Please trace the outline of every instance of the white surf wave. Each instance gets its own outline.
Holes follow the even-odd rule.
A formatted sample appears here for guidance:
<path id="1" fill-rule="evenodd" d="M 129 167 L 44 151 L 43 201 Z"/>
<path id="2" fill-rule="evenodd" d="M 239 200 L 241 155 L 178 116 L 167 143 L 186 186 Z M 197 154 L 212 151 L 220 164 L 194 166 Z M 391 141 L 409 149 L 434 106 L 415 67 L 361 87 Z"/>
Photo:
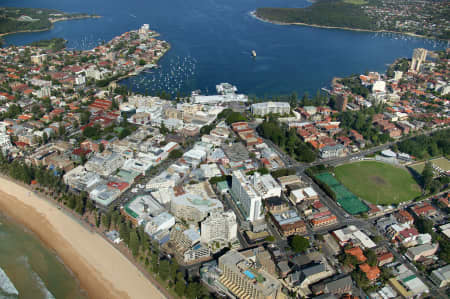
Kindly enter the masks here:
<path id="1" fill-rule="evenodd" d="M 31 274 L 31 275 L 38 285 L 39 287 L 46 299 L 55 299 L 55 297 L 47 288 L 44 282 L 37 272 L 35 272 L 30 265 L 28 261 L 28 257 L 26 256 L 22 256 L 18 258 L 20 262 L 24 263 L 27 268 Z"/>
<path id="2" fill-rule="evenodd" d="M 19 294 L 18 290 L 16 289 L 14 285 L 1 267 L 0 268 L 0 291 L 4 293 L 9 296 L 9 295 L 18 296 Z"/>
<path id="3" fill-rule="evenodd" d="M 37 273 L 32 270 L 31 269 L 31 273 L 33 277 L 38 284 L 46 299 L 55 299 L 54 295 L 49 291 L 45 285 L 45 284 L 41 278 Z"/>

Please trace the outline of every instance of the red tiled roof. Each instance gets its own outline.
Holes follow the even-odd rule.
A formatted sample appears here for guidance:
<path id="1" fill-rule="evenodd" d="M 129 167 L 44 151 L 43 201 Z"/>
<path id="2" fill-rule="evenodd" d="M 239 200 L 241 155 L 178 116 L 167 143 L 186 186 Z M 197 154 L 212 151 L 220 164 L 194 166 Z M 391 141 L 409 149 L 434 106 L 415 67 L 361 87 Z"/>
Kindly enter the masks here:
<path id="1" fill-rule="evenodd" d="M 112 188 L 121 190 L 121 191 L 125 189 L 129 186 L 129 184 L 125 182 L 108 182 L 108 184 L 107 185 Z"/>
<path id="2" fill-rule="evenodd" d="M 364 254 L 361 248 L 359 247 L 352 247 L 354 248 L 347 249 L 346 248 L 345 253 L 355 256 L 359 262 L 365 262 L 367 259 Z"/>
<path id="3" fill-rule="evenodd" d="M 368 279 L 372 281 L 378 278 L 381 272 L 379 268 L 376 266 L 370 267 L 366 262 L 365 264 L 359 265 L 359 267 L 366 275 Z"/>

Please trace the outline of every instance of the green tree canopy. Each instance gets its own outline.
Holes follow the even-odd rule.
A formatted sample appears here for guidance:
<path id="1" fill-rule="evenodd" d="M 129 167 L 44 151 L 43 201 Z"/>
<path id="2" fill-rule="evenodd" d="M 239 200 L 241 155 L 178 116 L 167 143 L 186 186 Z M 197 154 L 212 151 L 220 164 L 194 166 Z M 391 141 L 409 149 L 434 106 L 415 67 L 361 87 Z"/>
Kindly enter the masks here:
<path id="1" fill-rule="evenodd" d="M 309 246 L 309 240 L 304 237 L 296 235 L 292 237 L 290 241 L 290 245 L 293 251 L 298 253 L 305 252 L 306 250 Z"/>

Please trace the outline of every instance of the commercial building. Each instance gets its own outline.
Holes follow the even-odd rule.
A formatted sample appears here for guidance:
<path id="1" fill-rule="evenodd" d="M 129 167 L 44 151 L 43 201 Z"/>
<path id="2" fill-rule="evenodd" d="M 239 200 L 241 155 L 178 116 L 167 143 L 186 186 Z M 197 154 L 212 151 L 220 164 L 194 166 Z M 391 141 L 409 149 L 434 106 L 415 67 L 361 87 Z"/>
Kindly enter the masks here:
<path id="1" fill-rule="evenodd" d="M 314 295 L 327 294 L 341 295 L 350 293 L 353 286 L 353 282 L 351 277 L 348 275 L 343 277 L 335 279 L 333 277 L 329 280 L 315 284 L 311 288 Z"/>
<path id="2" fill-rule="evenodd" d="M 201 223 L 201 241 L 204 243 L 210 243 L 217 240 L 229 242 L 237 238 L 237 228 L 236 215 L 231 211 L 226 212 L 218 213 L 213 213 L 206 219 Z"/>
<path id="3" fill-rule="evenodd" d="M 285 115 L 290 113 L 290 104 L 286 102 L 274 102 L 271 101 L 267 102 L 252 104 L 251 107 L 251 111 L 253 115 L 262 116 L 272 113 L 275 114 Z"/>
<path id="4" fill-rule="evenodd" d="M 315 200 L 319 198 L 318 193 L 311 187 L 307 187 L 305 188 L 297 189 L 291 191 L 289 198 L 294 205 L 298 204 L 304 201 L 305 200 Z"/>
<path id="5" fill-rule="evenodd" d="M 89 192 L 99 184 L 104 182 L 99 175 L 93 172 L 88 171 L 81 165 L 68 172 L 63 176 L 63 180 L 65 184 L 66 184 L 72 189 L 79 191 L 85 191 Z"/>
<path id="6" fill-rule="evenodd" d="M 261 266 L 261 270 L 263 270 L 276 278 L 277 274 L 276 266 L 273 260 L 270 252 L 262 246 L 259 246 L 259 247 L 247 249 L 239 252 L 243 255 L 248 259 L 254 260 L 257 264 Z"/>
<path id="7" fill-rule="evenodd" d="M 250 182 L 245 175 L 242 170 L 238 170 L 233 172 L 232 177 L 232 194 L 234 199 L 241 208 L 241 210 L 245 215 L 247 220 L 252 222 L 263 219 L 264 215 L 263 216 L 261 196 L 257 193 Z"/>
<path id="8" fill-rule="evenodd" d="M 195 245 L 189 249 L 184 252 L 184 262 L 186 263 L 199 262 L 200 260 L 209 259 L 211 255 L 211 249 L 207 246 L 203 244 L 197 244 Z"/>
<path id="9" fill-rule="evenodd" d="M 338 219 L 337 219 L 336 215 L 332 214 L 331 211 L 327 210 L 325 211 L 316 213 L 308 217 L 309 220 L 313 228 L 315 229 L 326 226 L 331 225 L 338 223 Z"/>
<path id="10" fill-rule="evenodd" d="M 429 289 L 420 278 L 417 277 L 412 270 L 411 270 L 403 264 L 400 264 L 391 269 L 395 277 L 389 279 L 389 282 L 395 290 L 404 298 L 412 298 L 421 294 L 429 293 Z"/>
<path id="11" fill-rule="evenodd" d="M 140 224 L 150 216 L 156 216 L 163 212 L 164 208 L 154 199 L 148 195 L 144 195 L 140 196 L 137 196 L 125 204 L 122 210 L 123 214 L 127 217 L 136 225 Z"/>
<path id="12" fill-rule="evenodd" d="M 280 287 L 281 285 L 279 281 L 263 270 L 259 265 L 235 250 L 231 250 L 219 258 L 219 268 L 222 272 L 219 280 L 232 294 L 238 298 L 267 299 L 275 299 L 281 290 Z"/>
<path id="13" fill-rule="evenodd" d="M 288 202 L 284 200 L 279 197 L 273 197 L 266 200 L 265 201 L 265 207 L 268 212 L 275 213 L 281 213 L 286 211 L 289 210 L 289 206 Z"/>
<path id="14" fill-rule="evenodd" d="M 430 278 L 436 285 L 440 288 L 447 286 L 450 282 L 450 264 L 432 271 Z"/>
<path id="15" fill-rule="evenodd" d="M 131 171 L 137 172 L 143 175 L 145 175 L 152 165 L 152 163 L 151 162 L 140 159 L 127 159 L 122 167 L 122 169 L 126 170 Z"/>
<path id="16" fill-rule="evenodd" d="M 219 200 L 211 198 L 204 198 L 196 194 L 191 193 L 187 193 L 176 197 L 172 199 L 170 209 L 172 214 L 179 218 L 183 219 L 187 221 L 196 223 L 200 222 L 206 218 L 210 213 L 219 212 L 223 212 L 223 205 Z"/>
<path id="17" fill-rule="evenodd" d="M 181 177 L 177 174 L 179 173 L 170 173 L 167 171 L 163 171 L 162 173 L 155 177 L 151 178 L 149 182 L 146 185 L 146 189 L 151 190 L 155 190 L 167 188 L 173 188 L 181 179 Z"/>
<path id="18" fill-rule="evenodd" d="M 345 228 L 333 231 L 333 235 L 341 246 L 343 247 L 347 244 L 350 243 L 356 246 L 360 245 L 363 249 L 376 247 L 376 245 L 367 235 L 362 232 L 354 225 L 351 225 Z"/>
<path id="19" fill-rule="evenodd" d="M 302 185 L 303 183 L 301 179 L 296 175 L 290 175 L 286 176 L 280 177 L 277 179 L 280 184 L 281 185 L 283 190 L 286 190 L 288 186 L 293 185 Z"/>
<path id="20" fill-rule="evenodd" d="M 259 194 L 262 199 L 266 199 L 272 197 L 280 197 L 281 195 L 281 188 L 280 186 L 270 174 L 261 175 L 257 172 L 255 172 L 251 177 L 251 181 L 254 187 L 255 191 Z"/>
<path id="21" fill-rule="evenodd" d="M 157 216 L 150 219 L 147 223 L 145 227 L 145 232 L 151 236 L 160 231 L 167 230 L 168 230 L 175 225 L 175 217 L 173 217 L 170 213 L 166 212 L 163 212 Z"/>
<path id="22" fill-rule="evenodd" d="M 278 229 L 281 234 L 286 237 L 293 235 L 298 235 L 306 233 L 306 225 L 304 221 L 300 217 L 295 210 L 292 209 L 281 213 L 272 213 L 271 215 L 274 223 Z"/>
<path id="23" fill-rule="evenodd" d="M 322 148 L 319 150 L 319 154 L 322 159 L 335 158 L 341 157 L 345 155 L 345 146 L 341 144 L 335 144 L 337 145 L 330 146 L 326 146 Z"/>
<path id="24" fill-rule="evenodd" d="M 198 167 L 198 165 L 206 159 L 207 153 L 204 151 L 200 149 L 191 149 L 191 150 L 183 154 L 183 158 L 186 162 L 186 163 L 190 165 L 194 168 Z"/>
<path id="25" fill-rule="evenodd" d="M 89 171 L 93 171 L 100 175 L 106 176 L 110 175 L 124 164 L 124 160 L 120 154 L 114 153 L 104 153 L 102 154 L 98 154 L 93 157 L 85 164 L 85 168 Z"/>
<path id="26" fill-rule="evenodd" d="M 309 286 L 331 276 L 335 273 L 334 269 L 329 265 L 325 258 L 321 255 L 319 260 L 314 261 L 302 266 L 302 268 L 289 274 L 285 280 L 290 289 L 295 291 L 302 290 L 302 293 L 310 293 Z"/>
<path id="27" fill-rule="evenodd" d="M 439 247 L 438 244 L 425 244 L 413 247 L 412 247 L 408 249 L 405 255 L 412 261 L 417 261 L 421 259 L 421 258 L 425 258 L 434 255 Z"/>
<path id="28" fill-rule="evenodd" d="M 89 197 L 99 205 L 102 207 L 106 207 L 108 206 L 115 200 L 120 196 L 121 192 L 119 189 L 111 188 L 106 185 L 105 183 L 97 185 L 89 194 Z"/>
<path id="29" fill-rule="evenodd" d="M 178 224 L 176 225 L 175 225 L 171 231 L 170 238 L 172 242 L 176 245 L 178 251 L 183 252 L 184 254 L 185 250 L 186 250 L 199 243 L 201 239 L 199 232 L 194 228 L 186 229 L 180 225 Z"/>

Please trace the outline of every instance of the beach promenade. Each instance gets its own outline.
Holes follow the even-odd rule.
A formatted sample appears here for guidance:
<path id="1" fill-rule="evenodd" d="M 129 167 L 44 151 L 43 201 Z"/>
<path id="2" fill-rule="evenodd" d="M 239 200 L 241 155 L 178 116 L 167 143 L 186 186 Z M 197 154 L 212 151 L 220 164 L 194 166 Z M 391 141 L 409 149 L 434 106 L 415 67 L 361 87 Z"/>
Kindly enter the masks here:
<path id="1" fill-rule="evenodd" d="M 164 298 L 166 297 L 122 254 L 111 244 L 95 232 L 90 231 L 51 202 L 38 196 L 28 189 L 0 176 L 0 208 L 1 212 L 27 227 L 39 237 L 46 246 L 54 250 L 64 263 L 74 274 L 80 282 L 80 286 L 87 292 L 90 298 Z"/>

